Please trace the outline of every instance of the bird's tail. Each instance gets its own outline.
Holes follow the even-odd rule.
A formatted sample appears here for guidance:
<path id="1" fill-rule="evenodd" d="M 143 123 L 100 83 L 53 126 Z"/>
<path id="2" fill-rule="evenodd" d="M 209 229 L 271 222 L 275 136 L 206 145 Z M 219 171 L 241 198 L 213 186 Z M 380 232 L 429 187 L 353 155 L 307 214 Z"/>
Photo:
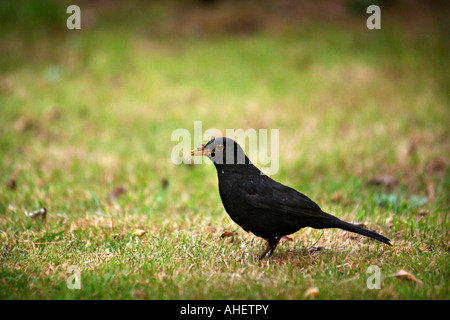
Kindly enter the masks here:
<path id="1" fill-rule="evenodd" d="M 391 244 L 389 239 L 373 231 L 366 229 L 360 227 L 347 222 L 341 220 L 331 215 L 327 214 L 329 216 L 328 219 L 327 228 L 339 228 L 348 231 L 352 232 L 369 237 L 384 243 L 391 246 L 393 244 Z"/>

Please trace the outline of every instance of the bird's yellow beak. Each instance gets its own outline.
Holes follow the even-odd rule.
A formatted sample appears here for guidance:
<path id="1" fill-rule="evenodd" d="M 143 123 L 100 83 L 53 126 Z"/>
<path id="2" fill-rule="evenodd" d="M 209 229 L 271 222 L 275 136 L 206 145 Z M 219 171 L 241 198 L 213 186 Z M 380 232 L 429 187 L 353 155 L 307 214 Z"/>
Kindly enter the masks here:
<path id="1" fill-rule="evenodd" d="M 191 151 L 191 155 L 194 156 L 198 156 L 209 155 L 211 154 L 211 150 L 208 149 L 203 146 L 205 145 L 202 145 L 192 150 Z"/>

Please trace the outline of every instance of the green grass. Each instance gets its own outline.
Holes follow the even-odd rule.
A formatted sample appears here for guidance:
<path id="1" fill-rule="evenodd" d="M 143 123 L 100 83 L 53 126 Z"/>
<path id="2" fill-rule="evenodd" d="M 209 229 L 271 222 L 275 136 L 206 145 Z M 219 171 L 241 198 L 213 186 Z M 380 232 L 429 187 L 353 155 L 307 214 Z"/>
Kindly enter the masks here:
<path id="1" fill-rule="evenodd" d="M 221 31 L 203 36 L 191 31 L 172 34 L 171 7 L 145 6 L 130 20 L 131 6 L 92 11 L 93 26 L 74 32 L 65 29 L 65 16 L 54 19 L 61 7 L 31 8 L 24 2 L 18 14 L 34 13 L 23 30 L 10 27 L 12 20 L 3 21 L 0 67 L 0 299 L 302 299 L 309 288 L 318 287 L 318 299 L 449 299 L 449 169 L 450 142 L 448 124 L 450 117 L 448 43 L 443 32 L 420 31 L 409 35 L 403 26 L 387 21 L 380 32 L 337 23 L 290 25 L 279 31 L 264 30 L 240 36 Z M 255 260 L 265 245 L 264 241 L 238 228 L 224 211 L 218 193 L 215 169 L 209 165 L 175 166 L 169 158 L 175 143 L 169 140 L 174 129 L 185 128 L 192 131 L 194 121 L 203 120 L 203 128 L 280 129 L 280 171 L 272 177 L 309 195 L 324 209 L 348 221 L 359 221 L 393 240 L 393 248 L 338 230 L 315 230 L 307 228 L 290 236 L 294 240 L 280 245 L 271 259 Z M 366 288 L 368 266 L 379 265 L 383 279 L 380 291 Z M 70 291 L 66 285 L 70 265 L 81 268 L 82 289 Z M 392 189 L 367 183 L 382 174 L 399 181 Z M 49 211 L 45 220 L 32 220 L 23 213 L 43 207 Z M 406 270 L 421 281 L 391 276 L 400 270 Z M 110 201 L 111 192 L 122 185 L 126 192 Z M 221 239 L 223 232 L 237 229 L 236 236 Z M 16 188 L 8 187 L 13 172 L 17 174 Z M 141 238 L 132 233 L 138 228 L 147 231 Z M 0 17 L 12 8 L 3 6 Z"/>

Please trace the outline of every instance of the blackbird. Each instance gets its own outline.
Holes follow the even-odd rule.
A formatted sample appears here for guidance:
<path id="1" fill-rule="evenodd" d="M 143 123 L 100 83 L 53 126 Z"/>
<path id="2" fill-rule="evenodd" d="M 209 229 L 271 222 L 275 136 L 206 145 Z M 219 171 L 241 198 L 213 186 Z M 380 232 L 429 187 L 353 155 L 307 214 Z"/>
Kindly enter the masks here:
<path id="1" fill-rule="evenodd" d="M 232 139 L 222 137 L 213 139 L 207 143 L 191 151 L 192 156 L 206 156 L 213 161 L 218 175 L 219 193 L 225 209 L 233 221 L 245 230 L 267 240 L 268 245 L 258 259 L 263 259 L 266 255 L 270 257 L 274 251 L 281 237 L 295 232 L 304 227 L 310 227 L 318 229 L 329 228 L 338 228 L 363 235 L 377 240 L 391 246 L 389 239 L 374 232 L 341 220 L 334 216 L 321 210 L 317 204 L 305 195 L 289 187 L 275 181 L 260 171 L 257 167 L 253 165 L 240 146 Z"/>

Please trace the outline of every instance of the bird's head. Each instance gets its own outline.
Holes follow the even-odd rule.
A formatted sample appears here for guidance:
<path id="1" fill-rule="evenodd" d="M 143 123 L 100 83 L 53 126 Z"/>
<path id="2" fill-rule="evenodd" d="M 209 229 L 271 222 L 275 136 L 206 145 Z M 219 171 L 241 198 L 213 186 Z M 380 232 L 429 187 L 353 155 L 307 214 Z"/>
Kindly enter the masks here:
<path id="1" fill-rule="evenodd" d="M 229 138 L 223 137 L 215 138 L 211 140 L 207 143 L 200 146 L 192 150 L 191 153 L 192 156 L 207 156 L 215 165 L 232 164 L 249 164 L 250 162 L 241 147 L 233 140 Z"/>

